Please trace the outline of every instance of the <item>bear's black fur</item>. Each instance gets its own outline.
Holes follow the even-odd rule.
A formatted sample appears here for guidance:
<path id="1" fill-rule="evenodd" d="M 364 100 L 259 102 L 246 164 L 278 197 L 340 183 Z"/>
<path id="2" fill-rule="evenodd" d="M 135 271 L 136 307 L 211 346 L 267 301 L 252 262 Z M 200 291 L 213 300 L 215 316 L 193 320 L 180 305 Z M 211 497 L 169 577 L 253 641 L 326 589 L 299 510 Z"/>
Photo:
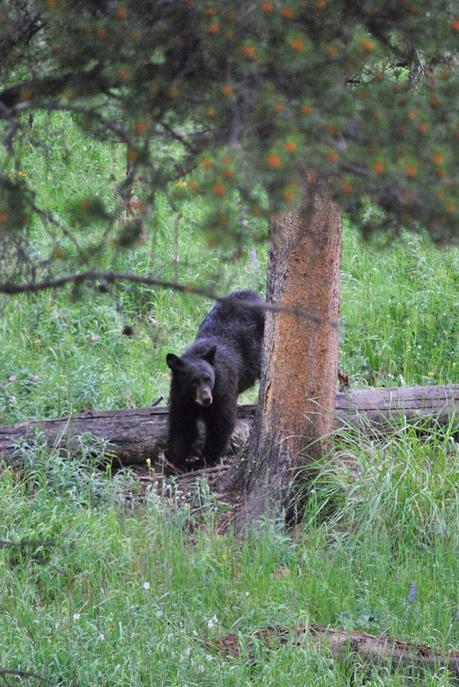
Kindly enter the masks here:
<path id="1" fill-rule="evenodd" d="M 187 464 L 192 447 L 199 435 L 198 420 L 205 425 L 205 442 L 201 453 L 205 464 L 212 465 L 218 462 L 226 448 L 236 423 L 237 415 L 237 398 L 240 393 L 253 385 L 260 376 L 265 313 L 263 307 L 265 301 L 254 291 L 244 290 L 229 294 L 212 308 L 201 324 L 194 342 L 180 358 L 170 352 L 165 359 L 172 372 L 169 405 L 169 431 L 167 449 L 167 459 L 178 471 L 197 467 L 196 462 L 191 466 Z M 244 307 L 243 301 L 260 307 Z"/>

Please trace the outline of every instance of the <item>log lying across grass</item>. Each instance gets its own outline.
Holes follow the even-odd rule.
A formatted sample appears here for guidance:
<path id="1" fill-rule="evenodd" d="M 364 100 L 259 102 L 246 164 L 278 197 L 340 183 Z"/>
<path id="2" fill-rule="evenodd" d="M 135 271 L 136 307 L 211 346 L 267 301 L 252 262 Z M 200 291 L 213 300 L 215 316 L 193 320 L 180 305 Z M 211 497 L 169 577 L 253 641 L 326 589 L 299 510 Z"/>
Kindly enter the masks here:
<path id="1" fill-rule="evenodd" d="M 448 649 L 442 650 L 423 645 L 392 639 L 386 636 L 375 636 L 362 632 L 340 630 L 312 624 L 307 627 L 300 626 L 295 628 L 279 627 L 263 628 L 253 634 L 253 638 L 271 647 L 289 642 L 304 646 L 310 645 L 321 651 L 326 651 L 335 658 L 347 661 L 352 655 L 369 664 L 388 664 L 394 669 L 403 668 L 434 671 L 446 668 L 452 676 L 459 678 L 459 651 Z M 236 656 L 240 653 L 237 635 L 230 634 L 217 640 L 216 647 L 219 651 L 228 656 Z"/>
<path id="2" fill-rule="evenodd" d="M 159 447 L 164 440 L 167 424 L 167 406 L 146 408 L 99 411 L 88 411 L 72 416 L 58 419 L 25 421 L 9 426 L 0 427 L 0 457 L 10 463 L 21 462 L 21 453 L 17 448 L 21 443 L 32 442 L 38 433 L 49 446 L 61 446 L 71 453 L 80 450 L 80 437 L 88 434 L 106 445 L 106 451 L 124 465 L 144 464 L 148 457 L 154 463 L 157 458 Z M 409 419 L 418 418 L 433 418 L 439 423 L 448 423 L 453 417 L 459 428 L 459 383 L 449 385 L 418 387 L 351 389 L 338 393 L 336 399 L 336 427 L 358 424 L 365 431 L 376 425 L 380 427 L 399 416 L 404 416 Z M 250 425 L 255 411 L 254 405 L 239 406 L 239 425 Z"/>

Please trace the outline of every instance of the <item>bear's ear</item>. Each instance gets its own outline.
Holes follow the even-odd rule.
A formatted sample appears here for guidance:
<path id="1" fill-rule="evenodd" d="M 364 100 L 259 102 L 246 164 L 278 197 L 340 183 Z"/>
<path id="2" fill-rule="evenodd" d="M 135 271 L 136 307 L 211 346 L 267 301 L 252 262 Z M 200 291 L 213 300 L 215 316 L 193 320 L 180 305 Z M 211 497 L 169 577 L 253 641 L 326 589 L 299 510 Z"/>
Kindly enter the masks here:
<path id="1" fill-rule="evenodd" d="M 210 364 L 213 365 L 217 348 L 217 346 L 213 344 L 210 348 L 201 355 L 202 359 L 203 359 Z"/>
<path id="2" fill-rule="evenodd" d="M 168 366 L 171 370 L 177 370 L 183 367 L 184 364 L 182 359 L 176 355 L 175 354 L 169 353 L 166 357 L 166 362 Z"/>

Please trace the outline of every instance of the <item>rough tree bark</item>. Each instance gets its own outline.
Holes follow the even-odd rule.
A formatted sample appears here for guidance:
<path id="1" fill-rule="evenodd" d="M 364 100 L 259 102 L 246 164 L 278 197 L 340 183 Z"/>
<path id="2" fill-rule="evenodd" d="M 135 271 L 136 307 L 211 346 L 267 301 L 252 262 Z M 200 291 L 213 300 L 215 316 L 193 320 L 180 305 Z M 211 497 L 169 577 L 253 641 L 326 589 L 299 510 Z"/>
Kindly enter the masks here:
<path id="1" fill-rule="evenodd" d="M 236 518 L 236 527 L 240 532 L 261 518 L 276 518 L 282 514 L 289 503 L 292 481 L 297 469 L 321 455 L 333 428 L 333 414 L 336 392 L 339 339 L 338 321 L 339 313 L 339 286 L 342 222 L 341 210 L 328 197 L 321 185 L 317 184 L 305 194 L 302 204 L 292 213 L 272 220 L 267 289 L 268 302 L 276 302 L 290 309 L 301 309 L 307 315 L 288 312 L 268 312 L 265 330 L 265 368 L 261 380 L 258 407 L 252 432 L 250 455 L 244 477 L 245 501 Z"/>

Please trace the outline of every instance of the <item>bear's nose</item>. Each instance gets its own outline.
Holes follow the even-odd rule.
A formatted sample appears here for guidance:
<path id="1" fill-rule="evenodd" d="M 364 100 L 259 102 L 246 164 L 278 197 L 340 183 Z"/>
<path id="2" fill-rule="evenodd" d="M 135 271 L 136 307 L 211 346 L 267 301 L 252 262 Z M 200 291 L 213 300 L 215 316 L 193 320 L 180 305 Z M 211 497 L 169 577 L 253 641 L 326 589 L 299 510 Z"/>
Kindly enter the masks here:
<path id="1" fill-rule="evenodd" d="M 210 396 L 202 398 L 202 402 L 203 406 L 209 406 L 212 402 L 212 397 Z"/>

